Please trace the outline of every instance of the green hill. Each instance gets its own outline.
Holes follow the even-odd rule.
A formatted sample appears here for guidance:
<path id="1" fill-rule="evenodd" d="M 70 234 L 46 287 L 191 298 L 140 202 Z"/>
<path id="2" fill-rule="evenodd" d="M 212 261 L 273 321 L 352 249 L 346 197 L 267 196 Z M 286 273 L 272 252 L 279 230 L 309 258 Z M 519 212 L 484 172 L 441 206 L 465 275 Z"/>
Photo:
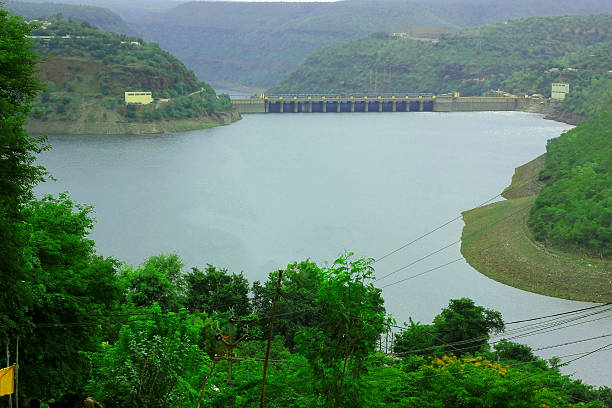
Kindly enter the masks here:
<path id="1" fill-rule="evenodd" d="M 540 192 L 532 208 L 529 220 L 529 225 L 536 239 L 548 245 L 575 252 L 586 252 L 589 256 L 612 257 L 612 104 L 574 129 L 550 140 L 547 146 L 547 161 L 539 179 L 547 183 Z"/>
<path id="2" fill-rule="evenodd" d="M 151 13 L 130 21 L 143 35 L 179 57 L 202 78 L 206 78 L 214 84 L 227 86 L 244 85 L 262 88 L 270 87 L 292 71 L 314 51 L 338 42 L 365 37 L 375 32 L 391 33 L 422 27 L 445 27 L 453 30 L 464 27 L 529 16 L 589 14 L 612 11 L 612 2 L 600 0 L 549 0 L 539 1 L 517 0 L 502 2 L 495 0 L 468 0 L 450 3 L 446 0 L 373 1 L 369 0 L 313 3 L 302 2 L 286 3 L 256 2 L 190 2 L 162 12 Z"/>
<path id="3" fill-rule="evenodd" d="M 106 32 L 114 32 L 134 36 L 138 35 L 137 31 L 131 27 L 119 16 L 110 10 L 106 8 L 91 6 L 69 4 L 51 3 L 40 3 L 13 1 L 6 1 L 3 7 L 12 14 L 19 15 L 27 19 L 36 19 L 41 17 L 61 15 L 65 18 L 75 18 L 84 20 Z"/>
<path id="4" fill-rule="evenodd" d="M 439 41 L 421 41 L 378 35 L 334 45 L 313 54 L 295 71 L 271 89 L 270 93 L 317 92 L 357 92 L 376 91 L 387 92 L 398 91 L 443 93 L 458 91 L 464 96 L 481 95 L 492 89 L 500 89 L 517 94 L 541 94 L 550 96 L 551 82 L 570 82 L 571 94 L 578 94 L 598 81 L 609 81 L 610 54 L 609 49 L 612 38 L 612 14 L 586 16 L 552 17 L 535 17 L 481 26 L 443 35 Z M 578 98 L 570 97 L 565 105 L 566 109 L 584 111 Z"/>
<path id="5" fill-rule="evenodd" d="M 231 107 L 229 100 L 226 96 L 218 97 L 209 85 L 201 81 L 177 59 L 156 44 L 113 33 L 106 33 L 84 21 L 74 20 L 53 19 L 40 24 L 32 32 L 33 41 L 39 54 L 45 58 L 40 65 L 40 75 L 46 84 L 46 91 L 41 95 L 40 104 L 30 120 L 29 127 L 33 132 L 37 129 L 49 133 L 139 133 L 139 127 L 134 123 L 147 124 L 141 131 L 152 132 L 184 130 L 184 126 L 166 128 L 162 122 L 172 120 L 188 121 L 187 128 L 202 127 L 224 121 L 214 115 Z M 156 102 L 146 105 L 125 105 L 124 93 L 130 91 L 150 91 Z"/>

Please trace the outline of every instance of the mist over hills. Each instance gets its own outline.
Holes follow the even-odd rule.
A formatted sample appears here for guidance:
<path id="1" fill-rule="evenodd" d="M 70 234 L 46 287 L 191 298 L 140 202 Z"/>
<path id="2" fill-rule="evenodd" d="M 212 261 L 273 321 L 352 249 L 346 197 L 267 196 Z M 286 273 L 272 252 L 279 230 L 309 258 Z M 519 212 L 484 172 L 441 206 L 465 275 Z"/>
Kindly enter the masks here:
<path id="1" fill-rule="evenodd" d="M 181 4 L 171 9 L 150 13 L 129 21 L 147 39 L 156 42 L 182 59 L 200 77 L 218 86 L 235 87 L 242 85 L 260 89 L 270 87 L 294 69 L 314 51 L 337 42 L 365 37 L 374 32 L 390 33 L 416 27 L 444 27 L 452 29 L 530 16 L 589 14 L 612 11 L 612 2 L 600 0 L 589 0 L 578 2 L 567 0 L 546 0 L 542 1 L 520 0 L 502 3 L 490 0 L 451 0 L 427 2 L 421 0 L 395 1 L 350 0 L 341 2 L 323 3 L 193 2 Z"/>
<path id="2" fill-rule="evenodd" d="M 49 0 L 28 0 L 28 3 L 37 3 L 81 5 L 95 6 L 101 8 L 107 8 L 118 14 L 125 19 L 132 18 L 136 18 L 144 14 L 153 11 L 157 11 L 172 8 L 184 1 L 179 0 L 131 0 L 127 1 L 119 0 L 56 0 L 52 2 Z M 74 17 L 85 18 L 79 16 Z M 15 1 L 11 3 L 17 3 Z"/>
<path id="3" fill-rule="evenodd" d="M 67 18 L 71 17 L 84 20 L 106 32 L 112 32 L 134 36 L 137 35 L 136 30 L 128 25 L 121 17 L 112 11 L 106 8 L 87 5 L 67 4 L 44 2 L 35 2 L 6 1 L 3 7 L 11 14 L 19 15 L 28 19 L 35 19 L 42 17 L 54 16 L 60 14 Z"/>

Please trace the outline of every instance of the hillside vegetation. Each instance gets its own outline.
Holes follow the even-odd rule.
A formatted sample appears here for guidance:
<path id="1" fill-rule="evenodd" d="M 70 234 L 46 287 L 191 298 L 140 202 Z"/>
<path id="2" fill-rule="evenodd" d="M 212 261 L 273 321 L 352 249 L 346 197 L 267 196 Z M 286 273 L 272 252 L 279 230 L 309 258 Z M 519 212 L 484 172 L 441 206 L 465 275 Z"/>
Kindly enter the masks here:
<path id="1" fill-rule="evenodd" d="M 463 27 L 537 15 L 567 15 L 612 12 L 612 3 L 601 0 L 589 0 L 578 2 L 571 0 L 553 0 L 539 1 L 517 0 L 509 2 L 500 2 L 496 0 L 469 0 L 450 3 L 444 0 L 427 1 L 361 1 L 322 3 L 210 2 L 189 2 L 163 12 L 152 13 L 129 21 L 146 38 L 156 42 L 180 58 L 201 77 L 217 85 L 244 85 L 262 88 L 270 87 L 291 72 L 314 51 L 338 42 L 366 37 L 375 32 L 393 33 L 423 27 L 444 27 L 453 30 Z"/>
<path id="2" fill-rule="evenodd" d="M 612 14 L 586 16 L 556 17 L 536 17 L 486 25 L 443 35 L 439 41 L 428 42 L 393 38 L 385 35 L 375 35 L 368 38 L 341 43 L 316 52 L 295 71 L 271 89 L 270 93 L 315 92 L 338 92 L 395 91 L 444 93 L 458 91 L 464 96 L 481 95 L 492 89 L 500 89 L 517 94 L 541 94 L 550 96 L 551 82 L 569 82 L 572 96 L 565 105 L 584 113 L 584 103 L 579 102 L 581 94 L 589 94 L 590 87 L 598 87 L 610 80 L 609 68 L 611 60 L 609 48 L 612 37 Z"/>
<path id="3" fill-rule="evenodd" d="M 45 57 L 40 66 L 40 75 L 45 82 L 46 90 L 41 96 L 39 105 L 31 118 L 41 122 L 52 121 L 71 121 L 91 123 L 108 122 L 147 122 L 174 119 L 190 119 L 208 117 L 216 112 L 228 109 L 231 105 L 227 96 L 218 97 L 209 85 L 201 81 L 176 58 L 153 43 L 147 43 L 142 40 L 112 33 L 105 33 L 85 21 L 53 19 L 48 23 L 32 30 L 33 41 L 39 54 Z M 148 105 L 124 105 L 124 95 L 125 91 L 150 91 L 158 102 Z"/>
<path id="4" fill-rule="evenodd" d="M 21 16 L 27 19 L 36 19 L 41 17 L 61 15 L 65 18 L 75 18 L 84 20 L 106 32 L 112 32 L 130 35 L 137 35 L 137 32 L 131 27 L 119 16 L 107 8 L 70 4 L 63 4 L 51 2 L 36 3 L 15 1 L 6 1 L 4 7 L 9 13 Z"/>
<path id="5" fill-rule="evenodd" d="M 547 183 L 540 192 L 531 211 L 529 218 L 529 225 L 536 239 L 552 246 L 575 252 L 585 252 L 590 255 L 609 258 L 612 253 L 612 105 L 575 128 L 548 142 L 545 168 L 539 178 Z"/>

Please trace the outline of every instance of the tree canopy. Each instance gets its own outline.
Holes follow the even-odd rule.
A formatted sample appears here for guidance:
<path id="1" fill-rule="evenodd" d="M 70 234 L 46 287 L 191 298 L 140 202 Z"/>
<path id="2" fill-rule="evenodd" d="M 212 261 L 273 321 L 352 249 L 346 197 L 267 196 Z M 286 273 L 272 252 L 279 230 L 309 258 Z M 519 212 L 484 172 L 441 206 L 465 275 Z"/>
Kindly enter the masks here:
<path id="1" fill-rule="evenodd" d="M 612 253 L 612 147 L 610 143 L 612 124 L 612 108 L 608 107 L 582 123 L 577 127 L 548 142 L 545 168 L 539 178 L 547 183 L 540 192 L 531 211 L 529 225 L 536 239 L 562 249 L 602 257 L 609 257 Z"/>

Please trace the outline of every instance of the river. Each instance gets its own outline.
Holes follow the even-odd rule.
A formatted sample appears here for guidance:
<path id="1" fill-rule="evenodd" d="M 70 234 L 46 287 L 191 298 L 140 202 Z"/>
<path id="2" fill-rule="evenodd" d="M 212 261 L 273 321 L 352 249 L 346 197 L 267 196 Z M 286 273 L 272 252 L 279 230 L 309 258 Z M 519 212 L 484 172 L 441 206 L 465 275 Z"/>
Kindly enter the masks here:
<path id="1" fill-rule="evenodd" d="M 266 279 L 268 272 L 297 260 L 331 261 L 347 249 L 359 255 L 378 258 L 498 194 L 510 181 L 514 168 L 545 152 L 546 141 L 571 127 L 543 119 L 539 115 L 515 112 L 479 113 L 418 113 L 249 115 L 231 126 L 169 135 L 112 136 L 53 136 L 48 139 L 53 148 L 38 159 L 58 180 L 38 186 L 38 194 L 69 190 L 75 201 L 95 205 L 97 221 L 92 236 L 100 253 L 136 265 L 149 255 L 173 251 L 180 253 L 187 267 L 211 264 L 237 272 L 243 271 L 250 281 Z M 427 324 L 452 298 L 469 297 L 481 305 L 501 311 L 506 322 L 588 307 L 592 304 L 557 299 L 529 293 L 492 281 L 461 261 L 383 289 L 387 309 L 402 325 L 409 317 Z M 458 220 L 375 264 L 378 277 L 393 271 L 459 239 L 463 223 Z M 610 317 L 516 340 L 538 348 L 612 333 L 612 321 Z M 612 374 L 609 369 L 610 351 L 580 358 L 562 370 L 595 385 L 612 385 Z M 380 282 L 382 286 L 447 263 L 460 256 L 459 245 L 454 245 Z M 594 350 L 611 342 L 609 337 L 540 351 L 539 355 L 547 358 Z M 601 313 L 592 318 L 607 317 Z"/>

